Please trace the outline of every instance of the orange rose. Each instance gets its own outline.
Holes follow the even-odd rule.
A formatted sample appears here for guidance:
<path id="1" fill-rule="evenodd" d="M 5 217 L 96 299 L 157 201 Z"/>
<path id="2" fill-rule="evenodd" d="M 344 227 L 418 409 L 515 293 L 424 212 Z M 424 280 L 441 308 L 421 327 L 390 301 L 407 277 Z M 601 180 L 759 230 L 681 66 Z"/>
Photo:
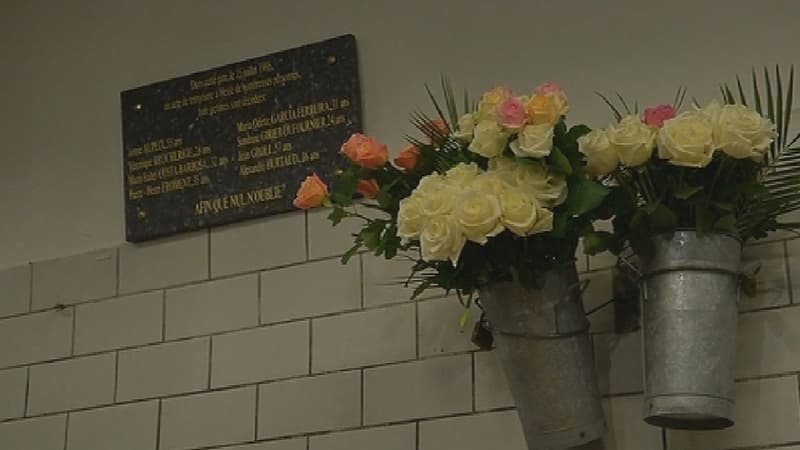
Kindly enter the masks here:
<path id="1" fill-rule="evenodd" d="M 417 165 L 420 149 L 415 145 L 412 144 L 402 149 L 398 156 L 394 161 L 397 166 L 406 170 L 411 170 Z"/>
<path id="2" fill-rule="evenodd" d="M 295 207 L 302 209 L 308 209 L 320 206 L 328 196 L 329 192 L 327 186 L 318 175 L 314 173 L 303 181 L 298 191 L 295 199 L 293 203 Z"/>
<path id="3" fill-rule="evenodd" d="M 380 188 L 376 180 L 372 179 L 366 180 L 363 179 L 358 181 L 357 191 L 366 198 L 371 199 L 377 198 Z"/>
<path id="4" fill-rule="evenodd" d="M 368 169 L 377 169 L 385 165 L 388 160 L 388 150 L 386 145 L 371 137 L 359 133 L 355 133 L 342 145 L 341 152 L 348 156 L 353 163 Z"/>
<path id="5" fill-rule="evenodd" d="M 556 100 L 555 96 L 547 94 L 537 94 L 532 97 L 526 106 L 526 110 L 531 124 L 535 125 L 547 123 L 552 124 L 556 124 L 559 120 L 561 116 L 561 109 L 559 104 Z"/>

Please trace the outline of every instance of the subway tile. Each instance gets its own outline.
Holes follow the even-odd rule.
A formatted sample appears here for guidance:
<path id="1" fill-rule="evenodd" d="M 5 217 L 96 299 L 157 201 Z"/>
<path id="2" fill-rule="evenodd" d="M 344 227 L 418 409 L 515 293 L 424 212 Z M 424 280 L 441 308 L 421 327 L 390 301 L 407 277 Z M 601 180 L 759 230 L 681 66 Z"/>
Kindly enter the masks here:
<path id="1" fill-rule="evenodd" d="M 404 424 L 400 425 L 357 430 L 334 433 L 311 437 L 309 450 L 376 450 L 378 443 L 380 450 L 411 450 L 416 448 L 416 429 L 415 424 Z"/>
<path id="2" fill-rule="evenodd" d="M 499 355 L 497 351 L 484 351 L 474 353 L 475 375 L 475 406 L 477 411 L 514 406 L 514 402 L 504 371 Z"/>
<path id="3" fill-rule="evenodd" d="M 79 354 L 96 352 L 157 342 L 162 339 L 163 314 L 163 295 L 160 291 L 122 297 L 98 302 L 80 305 L 76 306 L 75 333 L 75 352 Z"/>
<path id="4" fill-rule="evenodd" d="M 641 331 L 631 333 L 619 334 L 597 334 L 592 336 L 593 340 L 595 360 L 599 386 L 601 393 L 613 395 L 617 394 L 643 392 L 642 342 Z"/>
<path id="5" fill-rule="evenodd" d="M 208 385 L 210 338 L 198 338 L 196 339 L 169 343 L 123 351 L 119 352 L 117 401 L 122 401 L 192 392 L 206 389 Z"/>
<path id="6" fill-rule="evenodd" d="M 69 356 L 71 352 L 73 317 L 73 308 L 68 309 L 48 311 L 0 320 L 0 367 L 34 363 Z"/>
<path id="7" fill-rule="evenodd" d="M 115 296 L 117 281 L 117 253 L 115 249 L 108 249 L 79 255 L 32 264 L 32 304 L 33 310 L 50 308 L 58 304 L 73 304 L 83 301 Z"/>
<path id="8" fill-rule="evenodd" d="M 588 312 L 594 310 L 610 300 L 613 295 L 613 274 L 611 269 L 584 274 L 580 276 L 581 281 L 588 282 L 582 296 L 585 309 Z M 591 326 L 590 331 L 593 333 L 603 333 L 614 332 L 615 328 L 615 321 L 614 308 L 613 304 L 608 304 L 588 316 Z"/>
<path id="9" fill-rule="evenodd" d="M 321 208 L 307 211 L 308 229 L 308 246 L 309 256 L 312 260 L 316 259 L 342 255 L 353 245 L 354 239 L 352 235 L 359 232 L 363 223 L 360 219 L 345 219 L 341 223 L 334 227 L 328 219 L 331 210 L 327 208 Z M 359 208 L 359 212 L 364 213 L 363 208 Z"/>
<path id="10" fill-rule="evenodd" d="M 119 290 L 122 294 L 171 286 L 207 279 L 209 275 L 208 231 L 202 231 L 138 244 L 125 244 L 119 248 Z"/>
<path id="11" fill-rule="evenodd" d="M 63 450 L 65 446 L 66 422 L 66 414 L 33 418 L 3 423 L 0 423 L 0 449 L 17 450 Z"/>
<path id="12" fill-rule="evenodd" d="M 364 424 L 375 424 L 467 412 L 472 409 L 472 380 L 471 355 L 455 355 L 457 356 L 441 357 L 368 369 L 364 370 Z"/>
<path id="13" fill-rule="evenodd" d="M 198 394 L 189 396 L 166 399 L 162 401 L 160 450 L 179 450 L 245 442 L 254 440 L 255 432 L 256 386 L 250 386 L 245 388 Z"/>
<path id="14" fill-rule="evenodd" d="M 751 298 L 743 293 L 740 296 L 739 309 L 745 311 L 789 304 L 790 300 L 789 285 L 783 241 L 771 243 L 744 247 L 742 255 L 743 267 L 746 271 L 760 267 L 756 277 L 757 290 L 756 296 Z"/>
<path id="15" fill-rule="evenodd" d="M 603 406 L 608 427 L 608 431 L 603 437 L 603 443 L 606 449 L 626 450 L 661 449 L 661 429 L 647 424 L 642 420 L 642 406 L 643 400 L 641 396 L 627 396 L 625 397 L 615 397 L 603 400 Z"/>
<path id="16" fill-rule="evenodd" d="M 798 395 L 798 376 L 778 378 L 757 380 L 737 383 L 736 390 L 734 418 L 735 426 L 724 430 L 702 432 L 670 431 L 668 438 L 669 450 L 719 450 L 743 447 L 766 446 L 800 441 L 800 399 Z"/>
<path id="17" fill-rule="evenodd" d="M 89 407 L 112 403 L 114 399 L 116 355 L 110 353 L 93 356 L 83 357 L 30 367 L 30 375 L 28 401 L 28 415 L 35 415 Z"/>
<path id="18" fill-rule="evenodd" d="M 28 312 L 30 308 L 31 276 L 31 264 L 26 264 L 21 266 L 0 270 L 0 317 L 3 317 Z"/>
<path id="19" fill-rule="evenodd" d="M 471 341 L 472 333 L 475 325 L 480 318 L 481 310 L 473 303 L 470 308 L 468 319 L 463 328 L 459 325 L 464 309 L 456 297 L 450 296 L 443 298 L 423 301 L 418 303 L 419 329 L 419 352 L 421 357 L 439 354 L 475 350 L 476 346 Z"/>
<path id="20" fill-rule="evenodd" d="M 364 300 L 365 306 L 373 306 L 410 301 L 414 290 L 413 286 L 406 287 L 404 284 L 411 273 L 413 262 L 399 257 L 389 260 L 369 254 L 361 255 L 362 260 L 364 284 Z"/>
<path id="21" fill-rule="evenodd" d="M 304 438 L 298 438 L 272 441 L 241 445 L 232 446 L 228 446 L 221 448 L 216 449 L 218 450 L 307 450 L 307 438 L 303 437 Z"/>
<path id="22" fill-rule="evenodd" d="M 211 386 L 216 387 L 259 382 L 302 375 L 309 372 L 309 322 L 294 322 L 215 336 L 212 339 L 212 363 Z"/>
<path id="23" fill-rule="evenodd" d="M 158 401 L 150 401 L 70 413 L 69 426 L 66 450 L 156 450 L 159 415 Z"/>
<path id="24" fill-rule="evenodd" d="M 787 259 L 790 277 L 792 284 L 791 288 L 792 298 L 794 303 L 800 303 L 800 239 L 795 239 L 786 242 L 787 250 Z"/>
<path id="25" fill-rule="evenodd" d="M 781 309 L 755 312 L 741 315 L 739 319 L 739 326 L 737 340 L 737 357 L 736 376 L 741 378 L 800 371 L 800 334 L 796 325 L 800 322 L 800 306 Z"/>
<path id="26" fill-rule="evenodd" d="M 166 291 L 165 304 L 165 338 L 169 340 L 186 337 L 196 336 L 254 326 L 258 324 L 258 276 L 253 274 L 244 276 L 207 282 Z"/>
<path id="27" fill-rule="evenodd" d="M 262 439 L 356 427 L 361 423 L 361 376 L 359 371 L 351 371 L 328 374 L 259 385 L 258 438 Z"/>
<path id="28" fill-rule="evenodd" d="M 313 329 L 312 368 L 313 372 L 320 372 L 379 364 L 412 359 L 416 357 L 415 309 L 413 304 L 402 305 L 315 319 L 312 323 Z"/>
<path id="29" fill-rule="evenodd" d="M 305 224 L 305 213 L 295 212 L 211 229 L 211 276 L 216 277 L 258 270 L 304 261 L 306 257 Z"/>
<path id="30" fill-rule="evenodd" d="M 268 271 L 261 274 L 261 323 L 270 323 L 322 315 L 361 308 L 361 283 L 360 270 L 356 259 L 347 265 L 342 265 L 337 258 L 303 265 Z"/>
<path id="31" fill-rule="evenodd" d="M 470 450 L 526 450 L 527 447 L 521 425 L 515 410 L 505 411 L 424 421 L 419 422 L 419 450 L 438 450 L 447 449 Z"/>
<path id="32" fill-rule="evenodd" d="M 0 420 L 15 418 L 24 416 L 25 412 L 26 392 L 27 388 L 28 372 L 28 368 L 14 368 L 0 371 Z"/>

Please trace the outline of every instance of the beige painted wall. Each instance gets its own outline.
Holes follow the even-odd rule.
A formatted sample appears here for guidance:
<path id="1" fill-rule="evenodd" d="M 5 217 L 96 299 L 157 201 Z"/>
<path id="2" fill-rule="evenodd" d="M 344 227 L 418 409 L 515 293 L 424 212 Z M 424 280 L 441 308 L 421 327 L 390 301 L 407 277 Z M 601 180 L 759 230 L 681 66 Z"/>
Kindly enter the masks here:
<path id="1" fill-rule="evenodd" d="M 716 83 L 755 64 L 796 62 L 795 44 L 800 41 L 800 7 L 795 0 L 550 1 L 421 1 L 294 0 L 286 2 L 246 0 L 227 1 L 42 1 L 4 0 L 0 4 L 0 133 L 0 268 L 115 245 L 124 240 L 119 93 L 125 89 L 344 33 L 354 33 L 359 39 L 367 130 L 398 146 L 407 127 L 406 114 L 419 107 L 428 107 L 421 84 L 437 81 L 440 72 L 449 72 L 458 84 L 477 92 L 501 81 L 525 90 L 544 80 L 556 80 L 566 85 L 574 105 L 571 120 L 604 124 L 609 115 L 592 92 L 619 90 L 645 104 L 671 99 L 676 86 L 686 83 L 699 98 L 713 94 Z"/>

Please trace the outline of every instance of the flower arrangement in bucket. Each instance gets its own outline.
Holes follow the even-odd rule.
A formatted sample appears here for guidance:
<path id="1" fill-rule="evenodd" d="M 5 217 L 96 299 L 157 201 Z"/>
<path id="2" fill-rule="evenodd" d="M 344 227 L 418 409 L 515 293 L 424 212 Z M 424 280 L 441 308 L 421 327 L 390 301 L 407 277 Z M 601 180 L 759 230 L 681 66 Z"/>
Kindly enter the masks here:
<path id="1" fill-rule="evenodd" d="M 301 208 L 331 206 L 330 218 L 334 226 L 347 217 L 362 221 L 362 228 L 354 236 L 354 245 L 343 257 L 344 262 L 361 250 L 387 258 L 404 257 L 413 261 L 407 283 L 415 286 L 414 297 L 433 287 L 456 293 L 466 310 L 477 300 L 490 321 L 530 449 L 567 448 L 597 439 L 606 429 L 596 382 L 586 319 L 574 263 L 579 238 L 592 231 L 592 221 L 603 214 L 608 189 L 584 171 L 585 159 L 578 149 L 578 140 L 591 130 L 581 124 L 568 129 L 564 117 L 568 110 L 568 98 L 558 85 L 549 83 L 538 86 L 530 96 L 514 96 L 509 88 L 500 86 L 484 93 L 474 108 L 464 95 L 464 115 L 459 115 L 450 84 L 444 79 L 442 103 L 428 90 L 438 115 L 435 120 L 418 113 L 411 120 L 425 138 L 409 138 L 409 144 L 391 164 L 386 146 L 374 138 L 356 133 L 341 148 L 352 164 L 341 171 L 332 190 L 314 174 L 301 185 L 295 204 Z"/>
<path id="2" fill-rule="evenodd" d="M 641 260 L 640 293 L 642 301 L 645 380 L 645 420 L 651 424 L 673 428 L 706 429 L 724 428 L 733 425 L 733 377 L 739 289 L 741 279 L 741 247 L 746 241 L 765 237 L 772 230 L 796 230 L 800 224 L 780 222 L 780 216 L 800 208 L 800 148 L 793 147 L 798 138 L 788 139 L 792 105 L 793 67 L 790 71 L 785 94 L 779 68 L 773 77 L 765 70 L 761 84 L 753 71 L 751 94 L 747 92 L 737 77 L 736 94 L 727 84 L 722 86 L 722 99 L 680 110 L 686 89 L 678 90 L 674 104 L 647 108 L 642 116 L 629 109 L 621 96 L 616 104 L 603 97 L 619 121 L 605 129 L 596 129 L 578 139 L 581 152 L 587 157 L 589 172 L 605 178 L 606 184 L 617 186 L 610 199 L 614 213 L 614 233 L 595 233 L 593 251 L 609 248 L 618 253 L 626 243 Z"/>

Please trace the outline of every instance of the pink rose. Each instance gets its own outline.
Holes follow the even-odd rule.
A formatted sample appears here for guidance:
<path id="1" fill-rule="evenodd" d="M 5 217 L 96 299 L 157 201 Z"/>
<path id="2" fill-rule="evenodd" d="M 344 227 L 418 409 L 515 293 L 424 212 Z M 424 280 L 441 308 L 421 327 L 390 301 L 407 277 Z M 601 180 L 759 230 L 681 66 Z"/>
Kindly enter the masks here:
<path id="1" fill-rule="evenodd" d="M 542 84 L 541 84 L 534 89 L 534 93 L 542 95 L 550 93 L 559 93 L 563 91 L 563 90 L 559 84 L 552 82 L 547 82 Z"/>
<path id="2" fill-rule="evenodd" d="M 662 104 L 645 109 L 644 116 L 645 116 L 644 121 L 647 125 L 658 127 L 662 127 L 665 120 L 671 119 L 677 116 L 677 110 L 671 105 L 667 104 Z"/>
<path id="3" fill-rule="evenodd" d="M 497 117 L 499 124 L 511 131 L 518 131 L 527 123 L 527 115 L 525 105 L 522 100 L 516 97 L 509 97 L 502 102 L 498 107 L 497 112 Z"/>

